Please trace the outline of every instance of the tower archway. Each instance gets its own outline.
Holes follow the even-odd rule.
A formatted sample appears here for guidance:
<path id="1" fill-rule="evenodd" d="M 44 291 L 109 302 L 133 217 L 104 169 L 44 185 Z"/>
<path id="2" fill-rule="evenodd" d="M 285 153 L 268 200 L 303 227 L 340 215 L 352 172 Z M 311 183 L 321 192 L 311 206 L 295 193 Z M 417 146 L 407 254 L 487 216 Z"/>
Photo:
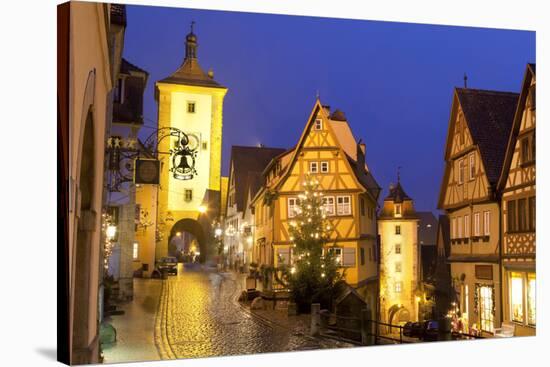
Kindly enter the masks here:
<path id="1" fill-rule="evenodd" d="M 393 305 L 388 311 L 388 319 L 390 324 L 396 324 L 406 322 L 411 320 L 411 316 L 410 312 L 407 308 L 402 305 Z"/>
<path id="2" fill-rule="evenodd" d="M 175 257 L 175 253 L 171 253 L 174 249 L 174 240 L 176 236 L 180 237 L 182 234 L 186 233 L 190 234 L 196 243 L 197 249 L 193 252 L 199 252 L 199 261 L 203 262 L 206 257 L 207 249 L 207 237 L 203 227 L 197 220 L 189 218 L 185 218 L 178 221 L 172 226 L 168 240 L 168 254 Z"/>

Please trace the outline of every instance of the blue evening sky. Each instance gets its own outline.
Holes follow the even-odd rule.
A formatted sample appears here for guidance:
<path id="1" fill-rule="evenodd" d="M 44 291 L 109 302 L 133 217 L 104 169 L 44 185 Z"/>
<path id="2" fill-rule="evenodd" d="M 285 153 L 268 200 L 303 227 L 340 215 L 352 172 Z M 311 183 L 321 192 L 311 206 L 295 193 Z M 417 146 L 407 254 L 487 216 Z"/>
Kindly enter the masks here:
<path id="1" fill-rule="evenodd" d="M 367 148 L 367 163 L 386 195 L 390 183 L 396 181 L 397 166 L 401 166 L 401 181 L 406 191 L 414 200 L 417 209 L 435 211 L 444 167 L 443 153 L 454 86 L 463 87 L 463 74 L 468 74 L 468 87 L 519 92 L 526 64 L 535 61 L 535 32 L 354 20 L 181 9 L 163 7 L 127 6 L 128 24 L 125 37 L 124 56 L 131 62 L 148 71 L 150 75 L 144 98 L 145 125 L 156 126 L 157 107 L 154 98 L 154 83 L 175 71 L 184 59 L 184 40 L 192 20 L 196 21 L 195 32 L 199 38 L 198 59 L 204 70 L 214 69 L 216 81 L 229 88 L 224 104 L 223 151 L 223 174 L 227 175 L 231 145 L 263 145 L 288 148 L 296 143 L 310 113 L 318 90 L 322 103 L 345 112 L 356 139 L 362 138 Z M 143 129 L 141 136 L 147 136 L 152 130 Z"/>

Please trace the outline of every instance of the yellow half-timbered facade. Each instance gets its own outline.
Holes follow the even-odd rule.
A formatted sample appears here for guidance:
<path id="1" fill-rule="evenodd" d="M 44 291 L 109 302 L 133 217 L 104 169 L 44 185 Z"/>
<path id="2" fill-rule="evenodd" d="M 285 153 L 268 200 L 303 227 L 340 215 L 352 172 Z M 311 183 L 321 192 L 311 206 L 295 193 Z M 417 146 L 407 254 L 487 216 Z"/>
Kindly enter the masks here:
<path id="1" fill-rule="evenodd" d="M 503 314 L 504 320 L 513 322 L 515 326 L 515 335 L 536 335 L 536 192 L 536 167 L 535 163 L 536 153 L 535 135 L 536 129 L 536 73 L 534 64 L 529 64 L 526 71 L 509 142 L 505 162 L 499 184 L 499 189 L 502 193 L 502 284 Z"/>
<path id="2" fill-rule="evenodd" d="M 500 278 L 500 203 L 496 189 L 505 155 L 505 151 L 517 102 L 518 95 L 513 93 L 461 88 L 456 88 L 453 98 L 445 151 L 445 170 L 440 193 L 438 208 L 446 211 L 450 224 L 450 253 L 447 259 L 450 263 L 453 285 L 458 296 L 456 303 L 466 331 L 475 330 L 488 335 L 501 325 Z"/>
<path id="3" fill-rule="evenodd" d="M 277 267 L 279 261 L 292 262 L 293 258 L 289 229 L 306 178 L 318 180 L 318 189 L 323 195 L 327 219 L 332 230 L 327 247 L 335 245 L 340 264 L 345 273 L 346 282 L 358 288 L 377 281 L 377 253 L 376 249 L 377 237 L 376 214 L 377 200 L 380 190 L 365 161 L 365 145 L 357 142 L 354 137 L 343 113 L 338 110 L 331 114 L 329 107 L 323 105 L 317 100 L 299 140 L 295 147 L 281 154 L 270 162 L 263 173 L 264 184 L 251 202 L 255 213 L 254 260 L 258 263 Z"/>

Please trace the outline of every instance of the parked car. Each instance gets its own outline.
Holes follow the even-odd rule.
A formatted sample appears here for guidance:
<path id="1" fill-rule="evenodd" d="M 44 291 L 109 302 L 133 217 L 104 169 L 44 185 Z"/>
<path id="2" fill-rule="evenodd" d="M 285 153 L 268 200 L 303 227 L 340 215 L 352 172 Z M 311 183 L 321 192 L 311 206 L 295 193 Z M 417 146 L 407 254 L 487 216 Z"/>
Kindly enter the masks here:
<path id="1" fill-rule="evenodd" d="M 438 321 L 434 320 L 429 320 L 424 322 L 424 326 L 422 331 L 421 340 L 426 341 L 436 341 L 438 340 L 439 332 L 439 325 Z"/>
<path id="2" fill-rule="evenodd" d="M 409 337 L 414 337 L 419 338 L 422 336 L 423 324 L 422 322 L 406 322 L 404 326 L 403 327 L 403 335 Z"/>
<path id="3" fill-rule="evenodd" d="M 177 275 L 178 269 L 177 271 L 178 263 L 177 258 L 173 257 L 163 257 L 158 261 L 157 266 L 158 270 L 162 273 L 172 274 L 173 275 Z"/>
<path id="4" fill-rule="evenodd" d="M 424 341 L 437 341 L 438 339 L 439 328 L 438 327 L 438 321 L 434 320 L 426 320 L 428 321 L 416 322 L 407 322 L 403 327 L 403 336 L 418 338 Z"/>

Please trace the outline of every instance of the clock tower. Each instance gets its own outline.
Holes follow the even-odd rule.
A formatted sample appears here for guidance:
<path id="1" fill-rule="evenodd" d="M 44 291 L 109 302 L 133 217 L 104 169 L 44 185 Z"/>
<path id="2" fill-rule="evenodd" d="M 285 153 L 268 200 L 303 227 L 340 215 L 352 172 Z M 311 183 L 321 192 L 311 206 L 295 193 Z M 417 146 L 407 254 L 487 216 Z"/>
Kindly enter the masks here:
<path id="1" fill-rule="evenodd" d="M 213 204 L 213 200 L 219 200 L 221 168 L 223 100 L 228 89 L 215 81 L 212 71 L 204 72 L 198 61 L 198 40 L 193 31 L 194 21 L 185 41 L 185 57 L 180 67 L 171 75 L 157 82 L 155 86 L 155 98 L 158 104 L 158 129 L 172 127 L 183 131 L 189 138 L 188 147 L 195 153 L 195 171 L 191 178 L 183 179 L 170 170 L 175 163 L 167 152 L 174 148 L 177 139 L 170 137 L 161 140 L 158 149 L 161 162 L 161 174 L 158 198 L 157 217 L 160 224 L 157 239 L 156 258 L 169 255 L 170 242 L 176 233 L 189 232 L 198 240 L 202 251 L 205 244 L 203 243 L 208 236 L 198 223 L 201 214 L 214 214 L 207 211 L 215 211 L 219 205 Z"/>

